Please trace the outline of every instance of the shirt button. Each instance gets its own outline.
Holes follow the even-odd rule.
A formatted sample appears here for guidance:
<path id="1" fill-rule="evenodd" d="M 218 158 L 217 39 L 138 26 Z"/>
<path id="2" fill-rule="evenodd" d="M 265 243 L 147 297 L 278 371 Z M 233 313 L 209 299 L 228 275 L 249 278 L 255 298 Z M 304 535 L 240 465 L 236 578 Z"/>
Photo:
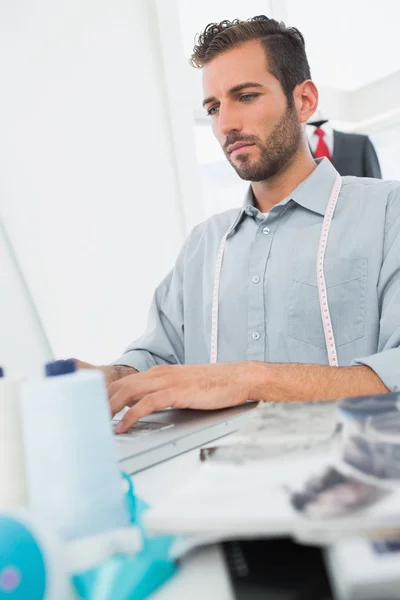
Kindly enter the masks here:
<path id="1" fill-rule="evenodd" d="M 258 276 L 253 276 L 252 281 L 254 283 L 258 283 L 260 281 L 260 277 Z"/>
<path id="2" fill-rule="evenodd" d="M 254 216 L 257 211 L 256 210 L 253 206 L 250 206 L 245 209 L 245 213 L 249 216 Z"/>
<path id="3" fill-rule="evenodd" d="M 268 227 L 264 227 L 263 229 L 263 233 L 266 235 L 268 235 L 270 233 L 270 229 Z"/>
<path id="4" fill-rule="evenodd" d="M 252 335 L 252 337 L 254 340 L 258 340 L 260 338 L 260 334 L 258 332 L 254 332 Z"/>

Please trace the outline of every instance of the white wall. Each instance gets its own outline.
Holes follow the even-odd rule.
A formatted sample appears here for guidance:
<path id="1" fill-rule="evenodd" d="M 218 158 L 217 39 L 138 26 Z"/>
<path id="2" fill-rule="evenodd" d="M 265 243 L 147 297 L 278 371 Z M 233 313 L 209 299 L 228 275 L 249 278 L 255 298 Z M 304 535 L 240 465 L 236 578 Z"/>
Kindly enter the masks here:
<path id="1" fill-rule="evenodd" d="M 1 213 L 52 346 L 58 357 L 75 356 L 92 362 L 106 362 L 118 356 L 126 345 L 143 330 L 153 289 L 171 267 L 186 233 L 182 194 L 176 162 L 179 152 L 174 146 L 165 86 L 156 10 L 153 0 L 14 0 L 0 3 L 0 199 Z M 191 123 L 188 115 L 187 140 L 194 145 Z M 195 156 L 190 164 L 186 155 L 186 166 L 196 172 Z"/>
<path id="2" fill-rule="evenodd" d="M 400 162 L 399 158 L 400 154 L 400 125 L 398 124 L 392 127 L 383 129 L 370 137 L 378 154 L 382 172 L 382 177 L 385 179 L 391 179 L 400 180 Z"/>

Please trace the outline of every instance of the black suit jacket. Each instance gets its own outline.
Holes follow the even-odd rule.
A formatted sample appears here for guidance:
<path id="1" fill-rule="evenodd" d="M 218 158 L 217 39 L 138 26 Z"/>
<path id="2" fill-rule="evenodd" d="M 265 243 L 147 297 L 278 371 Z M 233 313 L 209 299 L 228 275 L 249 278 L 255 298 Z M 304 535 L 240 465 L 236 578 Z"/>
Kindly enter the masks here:
<path id="1" fill-rule="evenodd" d="M 363 177 L 382 178 L 381 171 L 377 155 L 374 146 L 367 135 L 341 132 L 334 130 L 332 163 L 341 176 L 349 175 Z"/>

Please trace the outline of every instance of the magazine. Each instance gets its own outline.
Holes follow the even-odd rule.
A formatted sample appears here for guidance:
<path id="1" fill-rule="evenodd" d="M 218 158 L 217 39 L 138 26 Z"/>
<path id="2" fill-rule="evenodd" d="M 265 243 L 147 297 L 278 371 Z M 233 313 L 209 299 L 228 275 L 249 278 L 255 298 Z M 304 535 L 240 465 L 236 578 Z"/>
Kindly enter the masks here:
<path id="1" fill-rule="evenodd" d="M 256 409 L 252 411 L 245 425 L 234 435 L 227 440 L 223 439 L 216 444 L 202 449 L 200 456 L 203 461 L 210 460 L 217 462 L 229 464 L 244 464 L 276 458 L 290 457 L 294 453 L 300 452 L 322 453 L 330 449 L 332 441 L 336 433 L 337 401 L 318 401 L 303 402 L 298 401 L 285 403 L 275 402 L 260 402 Z"/>
<path id="2" fill-rule="evenodd" d="M 249 419 L 236 435 L 202 450 L 203 466 L 195 476 L 172 495 L 148 512 L 148 525 L 152 530 L 194 534 L 218 534 L 223 540 L 232 537 L 290 535 L 301 541 L 326 545 L 345 537 L 362 535 L 376 539 L 388 537 L 394 528 L 400 527 L 400 393 L 352 398 L 337 402 L 309 402 L 263 403 L 253 411 Z"/>

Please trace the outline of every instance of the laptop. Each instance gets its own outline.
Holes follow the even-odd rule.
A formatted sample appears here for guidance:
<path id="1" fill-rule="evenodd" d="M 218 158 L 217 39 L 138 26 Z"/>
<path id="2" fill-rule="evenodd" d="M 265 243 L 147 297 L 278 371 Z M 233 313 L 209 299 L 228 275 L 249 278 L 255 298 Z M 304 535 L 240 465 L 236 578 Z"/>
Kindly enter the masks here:
<path id="1" fill-rule="evenodd" d="M 249 402 L 240 406 L 212 411 L 208 411 L 185 409 L 165 409 L 152 414 L 140 420 L 125 434 L 115 435 L 118 459 L 122 470 L 131 474 L 190 450 L 203 445 L 237 430 L 248 416 L 250 410 L 256 406 L 257 402 Z M 121 418 L 121 412 L 113 420 L 113 424 L 117 424 Z"/>
<path id="2" fill-rule="evenodd" d="M 237 429 L 242 419 L 256 403 L 249 403 L 239 407 L 215 411 L 200 411 L 168 409 L 149 416 L 137 423 L 127 434 L 116 436 L 117 453 L 122 469 L 131 474 L 181 453 L 207 443 Z M 2 335 L 0 342 L 0 365 L 6 368 L 7 375 L 14 377 L 36 376 L 42 372 L 44 364 L 55 359 L 53 351 L 18 258 L 4 223 L 0 217 L 0 258 L 2 266 L 0 277 L 3 309 L 0 313 L 0 328 Z"/>

